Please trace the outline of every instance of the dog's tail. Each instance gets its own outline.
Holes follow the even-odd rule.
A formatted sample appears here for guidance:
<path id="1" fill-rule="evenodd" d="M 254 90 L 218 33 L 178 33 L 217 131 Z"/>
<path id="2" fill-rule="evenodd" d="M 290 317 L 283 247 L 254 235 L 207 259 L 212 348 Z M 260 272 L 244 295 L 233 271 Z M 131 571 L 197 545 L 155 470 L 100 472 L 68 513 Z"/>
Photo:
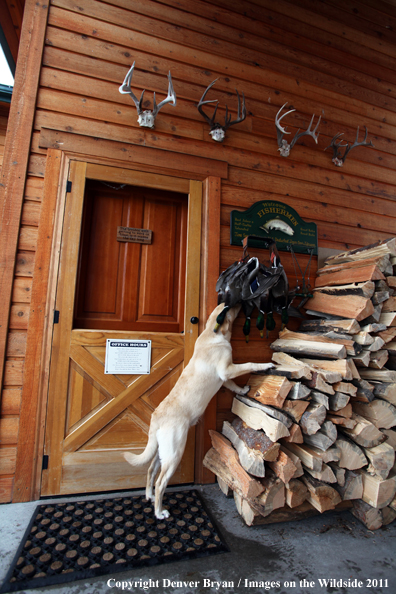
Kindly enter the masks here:
<path id="1" fill-rule="evenodd" d="M 145 449 L 142 453 L 138 455 L 128 452 L 124 452 L 124 457 L 127 462 L 133 466 L 142 466 L 148 464 L 154 457 L 157 451 L 158 445 L 155 433 L 150 431 L 148 443 Z"/>

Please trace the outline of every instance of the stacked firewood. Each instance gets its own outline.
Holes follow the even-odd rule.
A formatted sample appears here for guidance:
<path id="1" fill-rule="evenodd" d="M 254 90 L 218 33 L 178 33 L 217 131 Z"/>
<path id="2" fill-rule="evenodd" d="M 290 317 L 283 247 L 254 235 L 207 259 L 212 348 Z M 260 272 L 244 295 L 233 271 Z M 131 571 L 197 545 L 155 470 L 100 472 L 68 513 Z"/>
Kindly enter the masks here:
<path id="1" fill-rule="evenodd" d="M 363 249 L 351 251 L 327 259 L 324 267 L 319 270 L 313 296 L 305 305 L 311 317 L 302 322 L 298 331 L 283 330 L 272 344 L 274 367 L 267 375 L 253 374 L 248 381 L 251 390 L 244 396 L 235 396 L 232 405 L 235 420 L 223 423 L 222 434 L 211 431 L 212 447 L 205 457 L 204 465 L 216 474 L 220 487 L 227 496 L 233 493 L 237 509 L 248 525 L 288 520 L 330 510 L 347 508 L 370 529 L 376 529 L 393 521 L 396 516 L 396 467 L 395 462 L 396 430 L 396 238 Z"/>

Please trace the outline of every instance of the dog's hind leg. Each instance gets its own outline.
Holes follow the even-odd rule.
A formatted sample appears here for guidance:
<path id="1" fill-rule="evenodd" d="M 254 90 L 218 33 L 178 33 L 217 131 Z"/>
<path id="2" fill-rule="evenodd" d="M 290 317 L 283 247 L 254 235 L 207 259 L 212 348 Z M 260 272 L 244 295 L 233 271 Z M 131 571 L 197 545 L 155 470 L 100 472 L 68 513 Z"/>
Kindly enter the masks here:
<path id="1" fill-rule="evenodd" d="M 153 492 L 154 482 L 160 468 L 161 464 L 158 451 L 157 452 L 151 463 L 147 473 L 146 492 L 146 499 L 153 502 L 155 501 Z"/>
<path id="2" fill-rule="evenodd" d="M 188 427 L 180 426 L 176 428 L 163 428 L 157 431 L 158 449 L 161 466 L 161 471 L 155 484 L 155 516 L 160 519 L 169 517 L 169 512 L 163 508 L 162 502 L 164 493 L 169 481 L 176 470 L 180 462 L 183 455 L 186 443 L 188 431 Z"/>

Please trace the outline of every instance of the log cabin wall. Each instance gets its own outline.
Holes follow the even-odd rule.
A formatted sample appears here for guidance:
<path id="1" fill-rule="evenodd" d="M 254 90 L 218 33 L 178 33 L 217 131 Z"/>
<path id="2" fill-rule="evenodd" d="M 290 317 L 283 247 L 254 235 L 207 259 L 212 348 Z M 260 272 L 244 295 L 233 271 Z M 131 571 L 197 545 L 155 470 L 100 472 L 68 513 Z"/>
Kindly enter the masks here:
<path id="1" fill-rule="evenodd" d="M 319 246 L 341 250 L 361 246 L 396 235 L 395 178 L 396 100 L 395 44 L 396 6 L 383 0 L 279 0 L 275 3 L 268 0 L 195 0 L 182 4 L 177 0 L 81 0 L 76 4 L 70 0 L 50 0 L 22 212 L 12 292 L 1 408 L 0 483 L 1 501 L 29 499 L 34 491 L 13 493 L 17 448 L 24 439 L 23 430 L 18 433 L 19 415 L 31 297 L 43 192 L 47 150 L 40 147 L 40 131 L 44 128 L 82 135 L 97 143 L 104 139 L 176 152 L 182 161 L 184 155 L 207 157 L 228 163 L 228 178 L 221 184 L 221 223 L 219 272 L 241 257 L 241 249 L 229 245 L 230 210 L 245 209 L 260 200 L 275 199 L 292 206 L 305 220 L 317 223 Z M 154 132 L 139 128 L 135 109 L 130 98 L 117 90 L 133 60 L 136 64 L 132 85 L 137 95 L 145 87 L 147 103 L 151 105 L 153 90 L 161 101 L 167 90 L 166 74 L 171 70 L 178 106 L 165 106 L 158 115 Z M 218 118 L 224 118 L 226 102 L 234 115 L 237 106 L 235 89 L 245 93 L 248 116 L 244 122 L 229 129 L 223 144 L 216 143 L 209 137 L 209 128 L 195 107 L 205 88 L 215 79 L 219 78 L 207 99 L 219 99 Z M 302 138 L 293 148 L 288 159 L 279 156 L 274 121 L 277 111 L 285 103 L 297 110 L 284 120 L 291 139 L 298 128 L 306 129 L 313 114 L 322 116 L 318 145 L 309 137 Z M 279 320 L 268 340 L 260 338 L 254 327 L 247 346 L 241 331 L 242 321 L 235 327 L 234 360 L 270 360 L 270 344 L 279 330 Z M 343 131 L 345 140 L 353 142 L 358 125 L 362 133 L 366 125 L 375 148 L 356 148 L 349 154 L 343 168 L 334 167 L 331 150 L 324 151 L 335 134 Z M 218 396 L 217 425 L 230 416 L 231 395 L 223 389 Z M 295 282 L 294 268 L 288 254 L 282 258 L 292 286 Z M 249 250 L 251 254 L 267 259 L 265 252 Z M 304 271 L 308 259 L 302 255 L 298 260 Z"/>

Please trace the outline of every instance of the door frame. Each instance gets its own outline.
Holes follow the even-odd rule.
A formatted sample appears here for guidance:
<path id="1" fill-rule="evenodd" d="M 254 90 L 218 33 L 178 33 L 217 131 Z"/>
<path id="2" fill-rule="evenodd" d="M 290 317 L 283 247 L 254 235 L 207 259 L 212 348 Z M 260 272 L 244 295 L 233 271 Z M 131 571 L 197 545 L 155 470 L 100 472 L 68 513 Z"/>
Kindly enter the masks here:
<path id="1" fill-rule="evenodd" d="M 215 285 L 219 274 L 220 258 L 220 200 L 221 178 L 209 175 L 205 179 L 200 171 L 196 176 L 190 173 L 181 173 L 169 168 L 169 173 L 161 167 L 161 174 L 152 173 L 136 169 L 136 164 L 121 164 L 119 160 L 113 164 L 107 160 L 72 154 L 56 149 L 49 149 L 47 154 L 61 158 L 63 166 L 59 169 L 59 177 L 56 183 L 45 184 L 52 200 L 56 202 L 56 211 L 51 227 L 52 245 L 48 279 L 44 336 L 41 352 L 40 378 L 37 394 L 37 402 L 38 414 L 33 421 L 35 428 L 29 441 L 23 440 L 18 448 L 18 455 L 20 459 L 32 451 L 29 477 L 16 474 L 16 481 L 23 480 L 25 488 L 22 496 L 15 496 L 13 501 L 39 499 L 41 491 L 41 477 L 48 398 L 48 385 L 53 326 L 53 317 L 59 268 L 60 246 L 63 224 L 63 214 L 65 206 L 67 177 L 68 177 L 70 160 L 86 162 L 90 177 L 92 171 L 105 172 L 106 180 L 122 183 L 134 179 L 130 183 L 147 187 L 169 189 L 180 188 L 183 193 L 187 193 L 198 184 L 202 184 L 203 191 L 202 202 L 201 250 L 190 251 L 189 257 L 200 266 L 201 274 L 200 294 L 185 296 L 189 299 L 198 298 L 200 324 L 192 326 L 186 334 L 186 348 L 190 349 L 191 356 L 196 338 L 206 322 L 207 315 L 217 304 Z M 208 429 L 214 429 L 216 425 L 216 401 L 214 397 L 204 417 L 196 427 L 195 468 L 195 483 L 213 482 L 213 475 L 203 468 L 202 461 L 209 446 L 208 441 Z M 116 171 L 117 175 L 116 180 L 108 175 Z"/>

